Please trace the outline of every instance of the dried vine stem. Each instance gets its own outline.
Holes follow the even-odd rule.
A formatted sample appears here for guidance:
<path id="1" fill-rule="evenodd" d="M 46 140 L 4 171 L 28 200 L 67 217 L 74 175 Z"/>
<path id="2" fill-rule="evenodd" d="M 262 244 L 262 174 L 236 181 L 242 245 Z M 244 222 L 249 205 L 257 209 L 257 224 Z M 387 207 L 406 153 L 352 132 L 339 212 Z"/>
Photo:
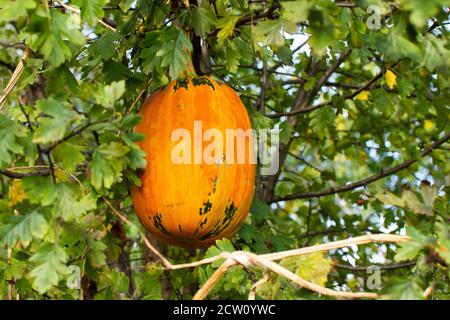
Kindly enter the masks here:
<path id="1" fill-rule="evenodd" d="M 410 237 L 388 234 L 383 234 L 367 235 L 313 246 L 297 249 L 267 254 L 259 255 L 244 251 L 224 252 L 216 256 L 200 260 L 195 262 L 182 264 L 171 264 L 148 240 L 143 233 L 142 235 L 145 245 L 160 259 L 166 270 L 172 270 L 190 268 L 214 262 L 221 259 L 226 259 L 220 266 L 195 294 L 193 300 L 201 300 L 206 298 L 208 294 L 222 277 L 232 266 L 239 265 L 246 267 L 258 266 L 276 273 L 286 278 L 296 284 L 302 287 L 320 294 L 340 298 L 350 299 L 363 298 L 373 299 L 378 297 L 378 294 L 367 292 L 352 292 L 338 291 L 323 287 L 305 280 L 287 269 L 274 262 L 274 261 L 289 257 L 310 254 L 316 252 L 321 252 L 354 245 L 358 245 L 379 242 L 388 242 L 395 243 L 409 241 Z M 111 204 L 104 196 L 103 200 L 116 216 L 124 222 L 136 227 L 137 226 Z M 255 284 L 249 294 L 249 298 L 254 298 L 256 291 L 256 287 L 263 282 L 263 278 Z"/>
<path id="2" fill-rule="evenodd" d="M 322 251 L 327 251 L 353 245 L 359 245 L 377 242 L 390 242 L 395 243 L 408 241 L 411 239 L 406 236 L 395 235 L 391 234 L 374 234 L 372 235 L 368 235 L 360 236 L 343 240 L 336 241 L 302 248 L 279 252 L 261 255 L 261 257 L 270 260 L 278 260 L 293 256 L 304 255 Z"/>
<path id="3" fill-rule="evenodd" d="M 248 300 L 255 300 L 256 298 L 256 292 L 259 286 L 267 282 L 270 278 L 268 274 L 265 274 L 262 278 L 255 283 L 253 285 L 250 290 L 248 297 Z"/>
<path id="4" fill-rule="evenodd" d="M 204 300 L 208 294 L 230 267 L 240 264 L 247 267 L 252 266 L 257 266 L 265 268 L 282 276 L 302 287 L 320 294 L 340 298 L 350 299 L 363 298 L 373 299 L 378 297 L 378 294 L 367 292 L 349 292 L 333 290 L 313 283 L 305 280 L 287 269 L 274 262 L 257 255 L 247 252 L 237 251 L 230 254 L 226 261 L 222 264 L 196 293 L 193 298 L 193 300 Z"/>
<path id="5" fill-rule="evenodd" d="M 0 98 L 0 111 L 2 110 L 5 104 L 7 98 L 12 91 L 16 84 L 21 74 L 24 69 L 24 60 L 29 57 L 30 52 L 30 48 L 26 47 L 22 55 L 20 60 L 15 69 L 11 77 L 4 90 L 3 94 Z"/>

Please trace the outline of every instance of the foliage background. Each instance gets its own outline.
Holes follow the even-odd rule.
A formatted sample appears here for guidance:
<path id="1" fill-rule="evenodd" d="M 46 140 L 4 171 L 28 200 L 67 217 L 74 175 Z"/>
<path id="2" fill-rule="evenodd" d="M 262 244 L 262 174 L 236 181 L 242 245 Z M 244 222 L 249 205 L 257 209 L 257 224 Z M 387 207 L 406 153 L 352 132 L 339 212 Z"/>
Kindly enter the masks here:
<path id="1" fill-rule="evenodd" d="M 257 253 L 278 251 L 371 233 L 409 234 L 414 241 L 399 245 L 372 244 L 282 261 L 283 265 L 310 281 L 335 289 L 377 291 L 386 299 L 449 299 L 450 236 L 449 232 L 450 206 L 449 83 L 448 0 L 263 1 L 223 0 L 182 1 L 76 0 L 69 2 L 26 0 L 0 0 L 0 88 L 5 88 L 26 47 L 31 50 L 23 72 L 0 113 L 0 296 L 6 299 L 188 299 L 218 266 L 214 264 L 189 270 L 164 271 L 160 263 L 145 249 L 139 229 L 122 224 L 105 203 L 105 198 L 138 225 L 129 196 L 130 184 L 139 185 L 138 170 L 146 166 L 144 156 L 134 143 L 144 138 L 131 130 L 141 119 L 136 115 L 145 96 L 184 72 L 191 55 L 197 72 L 222 79 L 237 89 L 251 116 L 255 128 L 281 128 L 281 171 L 275 176 L 257 178 L 257 194 L 248 220 L 235 239 L 219 241 L 207 250 L 188 250 L 158 245 L 173 262 L 193 261 L 225 251 L 248 250 Z M 234 267 L 208 297 L 246 299 L 252 284 L 262 277 L 263 271 Z M 257 298 L 325 299 L 270 274 L 267 282 L 257 288 Z M 373 280 L 366 267 L 377 264 L 381 269 L 380 289 L 369 285 Z M 380 12 L 380 28 L 373 28 L 373 14 L 371 4 Z"/>

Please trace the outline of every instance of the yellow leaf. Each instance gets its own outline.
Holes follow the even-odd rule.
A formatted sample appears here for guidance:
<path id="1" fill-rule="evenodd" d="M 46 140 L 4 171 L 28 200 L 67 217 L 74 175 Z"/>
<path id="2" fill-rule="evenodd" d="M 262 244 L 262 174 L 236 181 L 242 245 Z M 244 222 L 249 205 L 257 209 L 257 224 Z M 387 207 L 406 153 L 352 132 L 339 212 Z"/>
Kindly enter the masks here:
<path id="1" fill-rule="evenodd" d="M 368 158 L 368 156 L 365 152 L 361 150 L 361 151 L 358 152 L 358 161 L 361 165 L 365 164 Z"/>
<path id="2" fill-rule="evenodd" d="M 54 170 L 54 174 L 57 182 L 64 182 L 68 181 L 68 177 L 65 171 L 58 168 L 55 168 Z"/>
<path id="3" fill-rule="evenodd" d="M 306 255 L 286 258 L 282 260 L 281 265 L 286 268 L 294 272 L 299 276 L 305 280 L 309 281 L 321 286 L 325 286 L 327 281 L 328 275 L 331 270 L 332 266 L 332 262 L 330 259 L 326 258 L 324 252 L 316 252 Z"/>
<path id="4" fill-rule="evenodd" d="M 9 191 L 8 196 L 8 206 L 11 207 L 21 202 L 27 197 L 21 183 L 21 180 L 16 179 L 11 182 Z"/>
<path id="5" fill-rule="evenodd" d="M 217 22 L 217 26 L 220 30 L 217 35 L 219 43 L 221 43 L 230 36 L 234 33 L 235 23 L 239 20 L 239 16 L 227 16 Z"/>
<path id="6" fill-rule="evenodd" d="M 388 69 L 385 74 L 385 79 L 387 86 L 391 89 L 395 88 L 397 84 L 396 77 L 397 77 L 395 73 Z"/>
<path id="7" fill-rule="evenodd" d="M 429 132 L 434 130 L 435 126 L 435 123 L 431 120 L 428 119 L 424 121 L 424 127 L 425 131 Z"/>
<path id="8" fill-rule="evenodd" d="M 336 129 L 340 131 L 342 131 L 346 129 L 346 121 L 344 117 L 340 113 L 336 119 Z"/>
<path id="9" fill-rule="evenodd" d="M 355 97 L 358 100 L 363 101 L 367 101 L 368 99 L 369 92 L 366 90 L 365 90 L 361 92 Z"/>

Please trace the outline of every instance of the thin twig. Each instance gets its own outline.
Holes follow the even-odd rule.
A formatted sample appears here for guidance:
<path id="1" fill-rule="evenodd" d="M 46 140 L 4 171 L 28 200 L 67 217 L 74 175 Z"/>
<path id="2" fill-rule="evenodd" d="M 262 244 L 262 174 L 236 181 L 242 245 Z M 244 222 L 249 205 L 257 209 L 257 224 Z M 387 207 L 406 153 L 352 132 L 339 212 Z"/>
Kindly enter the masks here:
<path id="1" fill-rule="evenodd" d="M 150 79 L 145 85 L 144 87 L 140 92 L 133 102 L 129 109 L 128 108 L 127 114 L 131 114 L 130 113 L 141 97 L 146 91 L 149 87 L 151 85 L 152 79 Z"/>

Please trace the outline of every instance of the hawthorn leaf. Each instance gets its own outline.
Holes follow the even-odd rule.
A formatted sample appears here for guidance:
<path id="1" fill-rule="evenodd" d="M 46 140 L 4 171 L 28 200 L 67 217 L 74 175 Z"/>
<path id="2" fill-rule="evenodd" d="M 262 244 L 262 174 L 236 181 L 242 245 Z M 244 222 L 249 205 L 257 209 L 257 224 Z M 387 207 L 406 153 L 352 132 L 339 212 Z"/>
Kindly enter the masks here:
<path id="1" fill-rule="evenodd" d="M 194 30 L 197 35 L 201 37 L 206 37 L 207 33 L 211 31 L 217 20 L 213 11 L 208 8 L 204 7 L 194 7 L 192 14 L 192 23 Z"/>
<path id="2" fill-rule="evenodd" d="M 0 113 L 0 169 L 5 168 L 12 162 L 14 154 L 23 154 L 24 149 L 20 142 L 19 138 L 25 136 L 25 132 L 21 130 L 19 126 L 5 115 Z"/>
<path id="3" fill-rule="evenodd" d="M 0 21 L 10 21 L 15 20 L 19 18 L 27 16 L 27 11 L 36 7 L 36 0 L 0 0 Z"/>
<path id="4" fill-rule="evenodd" d="M 43 294 L 53 287 L 57 285 L 62 278 L 69 273 L 66 263 L 68 260 L 68 256 L 63 248 L 56 244 L 46 242 L 41 245 L 36 253 L 30 258 L 30 262 L 35 263 L 37 266 L 33 268 L 29 274 L 29 277 L 33 280 L 32 287 L 41 294 Z"/>
<path id="5" fill-rule="evenodd" d="M 26 248 L 33 239 L 41 239 L 47 231 L 48 227 L 47 221 L 42 214 L 37 211 L 32 212 L 32 213 L 20 215 L 1 215 L 0 218 L 1 223 L 0 226 L 0 244 L 12 247 L 19 243 Z"/>
<path id="6" fill-rule="evenodd" d="M 81 18 L 86 21 L 87 21 L 90 26 L 94 26 L 97 24 L 97 20 L 103 18 L 104 14 L 103 6 L 109 1 L 105 0 L 76 0 L 72 2 L 79 7 L 81 12 Z"/>
<path id="7" fill-rule="evenodd" d="M 63 142 L 57 145 L 54 151 L 54 159 L 56 163 L 61 163 L 61 167 L 68 172 L 74 172 L 77 166 L 85 161 L 85 157 L 82 152 L 85 147 L 68 142 Z"/>
<path id="8" fill-rule="evenodd" d="M 220 43 L 222 43 L 234 33 L 234 29 L 236 24 L 239 19 L 239 16 L 227 16 L 223 18 L 219 20 L 218 20 L 216 25 L 219 30 L 220 28 L 220 30 L 217 35 L 218 41 Z"/>

